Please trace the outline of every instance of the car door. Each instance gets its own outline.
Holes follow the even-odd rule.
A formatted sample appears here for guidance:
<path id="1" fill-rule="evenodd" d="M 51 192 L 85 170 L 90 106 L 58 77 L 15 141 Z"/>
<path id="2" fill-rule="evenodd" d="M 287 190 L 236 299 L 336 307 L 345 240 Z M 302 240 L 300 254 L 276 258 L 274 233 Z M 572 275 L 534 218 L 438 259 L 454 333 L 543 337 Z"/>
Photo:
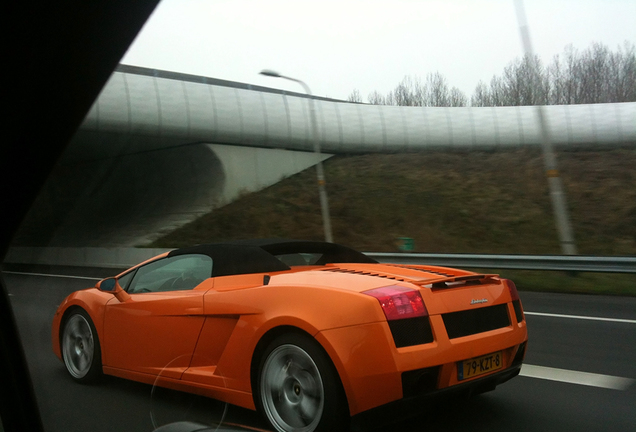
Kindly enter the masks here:
<path id="1" fill-rule="evenodd" d="M 121 303 L 116 297 L 109 301 L 105 309 L 104 324 L 103 362 L 105 367 L 179 379 L 189 364 L 204 321 L 203 310 L 203 296 L 206 290 L 194 289 L 207 279 L 211 287 L 212 260 L 208 255 L 190 254 L 163 258 L 140 267 L 132 274 L 127 274 L 120 279 L 120 283 L 130 296 L 129 300 Z"/>

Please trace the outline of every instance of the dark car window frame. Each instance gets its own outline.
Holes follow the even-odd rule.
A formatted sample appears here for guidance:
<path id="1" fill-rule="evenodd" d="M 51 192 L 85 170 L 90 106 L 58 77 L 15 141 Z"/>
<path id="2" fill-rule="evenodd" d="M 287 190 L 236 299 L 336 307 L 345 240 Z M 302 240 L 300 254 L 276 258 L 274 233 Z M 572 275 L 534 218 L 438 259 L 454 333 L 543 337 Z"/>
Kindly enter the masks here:
<path id="1" fill-rule="evenodd" d="M 136 268 L 132 270 L 119 277 L 118 278 L 118 282 L 121 287 L 124 291 L 127 291 L 131 281 L 134 277 L 137 271 L 137 268 Z"/>

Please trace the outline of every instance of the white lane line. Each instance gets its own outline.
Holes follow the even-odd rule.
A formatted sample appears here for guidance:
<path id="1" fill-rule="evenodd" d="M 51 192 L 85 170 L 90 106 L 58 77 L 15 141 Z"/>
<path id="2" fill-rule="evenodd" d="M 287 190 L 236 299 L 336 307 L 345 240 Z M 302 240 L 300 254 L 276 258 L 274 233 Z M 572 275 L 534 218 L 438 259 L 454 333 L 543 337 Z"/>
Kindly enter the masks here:
<path id="1" fill-rule="evenodd" d="M 611 318 L 584 316 L 570 315 L 546 313 L 524 311 L 524 315 L 553 317 L 572 319 L 589 320 L 611 322 L 625 323 L 636 324 L 636 320 Z M 104 279 L 102 278 L 85 277 L 79 276 L 65 275 L 34 273 L 10 271 L 3 271 L 3 273 L 36 276 L 53 277 L 89 280 L 94 280 L 98 281 Z"/>
<path id="2" fill-rule="evenodd" d="M 597 321 L 614 322 L 625 323 L 636 324 L 636 320 L 627 319 L 609 318 L 602 317 L 582 316 L 573 315 L 555 314 L 550 313 L 530 312 L 524 311 L 525 315 L 543 316 L 550 317 L 565 318 L 569 319 L 592 320 Z"/>
<path id="3" fill-rule="evenodd" d="M 626 390 L 634 383 L 634 379 L 591 373 L 554 368 L 525 364 L 521 368 L 520 376 L 523 376 L 542 379 L 562 382 L 590 386 L 618 390 Z"/>
<path id="4" fill-rule="evenodd" d="M 94 280 L 98 281 L 104 279 L 102 278 L 84 277 L 80 276 L 64 275 L 51 274 L 35 273 L 22 272 L 10 271 L 2 271 L 2 273 L 13 274 L 23 275 L 36 276 L 55 277 L 62 278 L 81 279 L 88 280 Z"/>

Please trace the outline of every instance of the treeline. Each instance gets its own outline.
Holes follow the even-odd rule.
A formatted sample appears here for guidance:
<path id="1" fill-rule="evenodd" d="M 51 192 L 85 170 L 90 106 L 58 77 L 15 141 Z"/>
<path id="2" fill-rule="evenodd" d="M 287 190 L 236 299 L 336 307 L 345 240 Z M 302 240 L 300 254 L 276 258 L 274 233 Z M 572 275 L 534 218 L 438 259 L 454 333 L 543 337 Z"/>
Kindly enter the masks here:
<path id="1" fill-rule="evenodd" d="M 397 86 L 385 96 L 375 91 L 368 96 L 369 103 L 374 104 L 406 106 L 466 106 L 470 100 L 470 106 L 506 106 L 572 104 L 626 102 L 636 101 L 636 51 L 633 43 L 626 42 L 614 52 L 603 44 L 595 43 L 582 52 L 569 45 L 562 55 L 556 55 L 548 65 L 544 65 L 539 57 L 524 57 L 510 62 L 504 69 L 503 74 L 493 76 L 489 84 L 480 81 L 470 99 L 456 87 L 449 87 L 446 80 L 440 73 L 428 74 L 423 84 L 419 78 L 405 77 Z M 347 99 L 352 102 L 363 102 L 359 92 L 355 89 Z"/>
<path id="2" fill-rule="evenodd" d="M 462 91 L 455 87 L 449 88 L 446 79 L 438 72 L 434 73 L 429 73 L 423 84 L 419 78 L 407 76 L 397 85 L 395 89 L 384 95 L 376 91 L 372 92 L 368 97 L 369 103 L 377 105 L 418 106 L 435 106 L 439 107 L 462 106 L 466 106 L 468 98 Z M 348 97 L 349 102 L 362 102 L 361 94 L 355 89 Z"/>

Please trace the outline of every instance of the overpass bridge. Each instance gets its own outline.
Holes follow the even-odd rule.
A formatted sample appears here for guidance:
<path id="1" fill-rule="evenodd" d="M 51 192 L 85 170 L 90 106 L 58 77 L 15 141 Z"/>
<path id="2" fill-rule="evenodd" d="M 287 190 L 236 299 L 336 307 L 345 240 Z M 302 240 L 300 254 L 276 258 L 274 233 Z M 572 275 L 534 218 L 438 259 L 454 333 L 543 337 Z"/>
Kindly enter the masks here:
<path id="1" fill-rule="evenodd" d="M 541 137 L 534 107 L 402 107 L 359 104 L 314 96 L 322 156 L 314 154 L 306 95 L 235 82 L 124 65 L 120 65 L 108 81 L 35 203 L 16 238 L 16 244 L 39 246 L 128 246 L 141 244 L 235 199 L 243 193 L 258 190 L 305 169 L 334 154 L 415 152 L 436 149 L 467 150 L 516 148 L 522 146 L 539 146 Z M 636 103 L 545 106 L 552 143 L 558 147 L 568 148 L 622 146 L 636 144 Z"/>

